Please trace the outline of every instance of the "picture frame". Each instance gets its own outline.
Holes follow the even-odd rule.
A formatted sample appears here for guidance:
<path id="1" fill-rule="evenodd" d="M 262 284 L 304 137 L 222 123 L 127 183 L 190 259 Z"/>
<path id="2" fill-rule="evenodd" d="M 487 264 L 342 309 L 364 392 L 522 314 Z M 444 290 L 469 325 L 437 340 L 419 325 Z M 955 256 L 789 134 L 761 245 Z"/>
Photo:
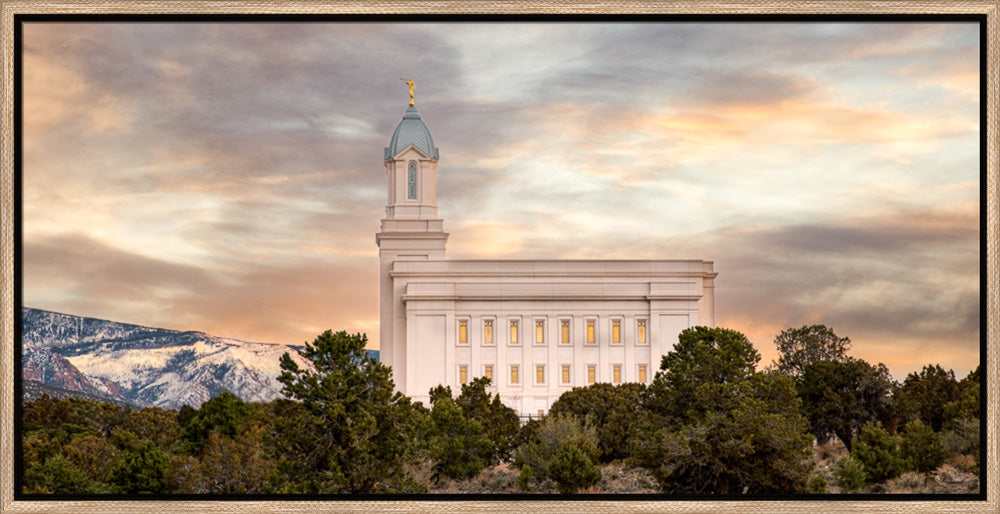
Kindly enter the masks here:
<path id="1" fill-rule="evenodd" d="M 1000 65 L 1000 1 L 920 2 L 756 2 L 752 1 L 663 3 L 652 1 L 626 2 L 615 1 L 441 2 L 403 1 L 379 2 L 216 2 L 154 1 L 142 2 L 7 0 L 0 2 L 3 60 L 0 165 L 0 299 L 4 308 L 0 311 L 0 391 L 0 448 L 0 510 L 7 512 L 114 512 L 134 510 L 197 512 L 285 511 L 304 512 L 367 512 L 371 510 L 457 512 L 560 512 L 564 511 L 603 512 L 689 511 L 812 512 L 816 510 L 882 512 L 905 511 L 935 512 L 940 511 L 996 512 L 1000 507 L 1000 455 L 995 444 L 989 445 L 985 455 L 987 476 L 981 480 L 987 496 L 986 501 L 856 499 L 844 496 L 820 500 L 633 500 L 608 502 L 594 499 L 491 501 L 381 500 L 369 501 L 354 498 L 331 502 L 308 500 L 224 500 L 78 501 L 71 499 L 14 501 L 14 407 L 19 398 L 14 398 L 15 340 L 15 293 L 19 286 L 15 271 L 15 243 L 20 235 L 15 222 L 16 197 L 14 188 L 15 150 L 15 97 L 14 42 L 17 16 L 27 14 L 124 15 L 323 15 L 334 14 L 403 15 L 423 14 L 456 15 L 494 14 L 499 15 L 608 15 L 612 14 L 726 16 L 768 15 L 787 16 L 828 15 L 876 17 L 916 14 L 978 14 L 987 17 L 986 127 L 982 127 L 986 172 L 986 225 L 980 228 L 985 237 L 987 261 L 986 321 L 987 441 L 999 441 L 998 412 L 1000 369 L 997 341 L 1000 334 L 1000 298 L 998 294 L 1000 203 L 997 198 L 1000 181 L 1000 109 Z"/>

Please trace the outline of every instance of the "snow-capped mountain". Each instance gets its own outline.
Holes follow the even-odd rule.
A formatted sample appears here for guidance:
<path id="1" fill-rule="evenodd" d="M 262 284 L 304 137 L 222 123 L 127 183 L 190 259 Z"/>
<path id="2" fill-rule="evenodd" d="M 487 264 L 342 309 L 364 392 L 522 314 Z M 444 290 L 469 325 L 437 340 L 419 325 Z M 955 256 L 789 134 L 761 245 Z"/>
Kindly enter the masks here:
<path id="1" fill-rule="evenodd" d="M 140 406 L 176 408 L 186 404 L 196 407 L 226 389 L 246 401 L 268 401 L 280 396 L 281 385 L 276 379 L 280 372 L 279 358 L 287 351 L 301 368 L 312 369 L 312 364 L 302 357 L 290 346 L 248 342 L 194 331 L 176 331 L 81 317 L 24 307 L 22 311 L 22 375 L 25 380 L 36 380 L 46 385 L 78 391 Z"/>

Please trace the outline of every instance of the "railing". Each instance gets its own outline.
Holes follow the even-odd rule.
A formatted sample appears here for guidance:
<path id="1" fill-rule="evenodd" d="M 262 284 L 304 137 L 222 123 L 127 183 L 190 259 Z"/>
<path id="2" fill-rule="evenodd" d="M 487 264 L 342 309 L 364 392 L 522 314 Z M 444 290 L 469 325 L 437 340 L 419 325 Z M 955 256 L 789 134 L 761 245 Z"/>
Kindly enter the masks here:
<path id="1" fill-rule="evenodd" d="M 523 426 L 532 420 L 541 420 L 545 415 L 540 416 L 536 414 L 537 415 L 525 414 L 520 414 L 519 417 L 520 425 Z"/>

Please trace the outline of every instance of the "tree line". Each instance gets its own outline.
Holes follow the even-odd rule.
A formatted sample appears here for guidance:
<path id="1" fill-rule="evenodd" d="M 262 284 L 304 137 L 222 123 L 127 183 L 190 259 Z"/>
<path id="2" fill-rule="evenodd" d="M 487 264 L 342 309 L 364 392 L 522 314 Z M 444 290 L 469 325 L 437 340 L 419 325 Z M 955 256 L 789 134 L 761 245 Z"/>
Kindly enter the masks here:
<path id="1" fill-rule="evenodd" d="M 821 324 L 784 330 L 775 339 L 780 358 L 759 372 L 760 355 L 743 333 L 725 328 L 695 327 L 682 332 L 650 384 L 595 384 L 566 391 L 552 406 L 548 415 L 522 425 L 517 414 L 490 392 L 490 379 L 477 377 L 456 391 L 444 385 L 433 388 L 426 406 L 394 391 L 391 369 L 365 353 L 366 335 L 326 331 L 299 352 L 316 366 L 314 371 L 299 368 L 287 353 L 280 361 L 283 398 L 266 403 L 246 403 L 225 390 L 197 408 L 185 405 L 179 410 L 124 408 L 91 400 L 42 398 L 24 404 L 22 422 L 23 473 L 21 486 L 24 493 L 102 494 L 145 493 L 233 494 L 424 493 L 438 480 L 470 478 L 502 462 L 516 470 L 518 491 L 584 492 L 600 480 L 603 466 L 614 462 L 643 471 L 664 493 L 711 494 L 822 493 L 834 484 L 842 491 L 856 491 L 909 472 L 926 473 L 961 455 L 976 473 L 980 457 L 980 369 L 959 380 L 951 372 L 932 364 L 896 383 L 882 363 L 873 365 L 849 355 L 851 342 Z M 822 473 L 814 459 L 815 447 L 839 440 L 847 451 L 830 473 Z"/>

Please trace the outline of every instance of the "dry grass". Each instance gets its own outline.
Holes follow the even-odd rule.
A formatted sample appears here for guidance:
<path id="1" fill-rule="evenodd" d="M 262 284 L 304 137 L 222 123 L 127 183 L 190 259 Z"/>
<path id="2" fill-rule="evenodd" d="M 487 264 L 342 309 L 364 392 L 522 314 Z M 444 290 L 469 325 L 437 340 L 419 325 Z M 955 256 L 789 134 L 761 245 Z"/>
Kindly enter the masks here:
<path id="1" fill-rule="evenodd" d="M 815 445 L 813 456 L 814 460 L 818 466 L 833 467 L 844 456 L 849 453 L 843 443 L 838 439 L 834 439 L 822 445 Z"/>
<path id="2" fill-rule="evenodd" d="M 937 494 L 950 494 L 975 493 L 979 491 L 979 479 L 973 474 L 956 469 L 952 464 L 946 463 L 937 469 L 934 473 L 932 488 L 931 492 Z"/>
<path id="3" fill-rule="evenodd" d="M 888 482 L 865 487 L 856 492 L 867 493 L 908 494 L 963 494 L 979 492 L 979 479 L 969 471 L 976 464 L 970 455 L 951 456 L 948 461 L 932 473 L 907 472 Z M 409 470 L 418 481 L 430 484 L 429 493 L 475 494 L 490 494 L 557 493 L 558 489 L 552 480 L 531 480 L 531 491 L 523 491 L 517 484 L 518 470 L 506 462 L 483 470 L 474 478 L 463 480 L 454 480 L 442 477 L 435 483 L 430 483 L 431 470 L 429 461 Z M 628 467 L 620 461 L 601 466 L 601 478 L 598 483 L 578 493 L 583 494 L 649 494 L 658 492 L 655 480 L 644 469 Z M 837 487 L 832 472 L 838 460 L 849 454 L 843 444 L 836 440 L 826 444 L 813 447 L 814 472 L 825 478 L 827 494 L 845 493 Z"/>
<path id="4" fill-rule="evenodd" d="M 928 477 L 922 473 L 914 472 L 906 472 L 896 478 L 891 480 L 887 483 L 885 492 L 891 494 L 919 494 L 928 493 Z"/>
<path id="5" fill-rule="evenodd" d="M 936 470 L 935 480 L 942 483 L 955 483 L 961 481 L 961 477 L 962 473 L 950 464 L 945 463 Z"/>
<path id="6" fill-rule="evenodd" d="M 813 445 L 813 459 L 815 466 L 818 470 L 832 470 L 842 458 L 850 454 L 843 443 L 839 439 L 835 439 L 822 445 Z"/>
<path id="7" fill-rule="evenodd" d="M 841 459 L 849 454 L 843 443 L 838 439 L 835 438 L 825 444 L 813 446 L 813 452 L 814 472 L 824 478 L 826 483 L 826 492 L 833 494 L 844 492 L 836 485 L 836 480 L 833 475 L 833 470 Z"/>
<path id="8" fill-rule="evenodd" d="M 431 483 L 428 492 L 440 494 L 466 494 L 559 493 L 556 484 L 551 480 L 533 479 L 530 483 L 531 491 L 523 491 L 516 482 L 520 471 L 508 463 L 501 464 L 482 470 L 477 476 L 470 479 L 458 480 L 441 477 L 436 483 Z M 628 494 L 632 493 L 645 494 L 658 492 L 654 481 L 644 469 L 631 468 L 620 462 L 602 465 L 600 482 L 577 493 L 582 494 Z M 411 468 L 411 472 L 418 478 L 427 476 L 429 484 L 429 465 Z"/>
<path id="9" fill-rule="evenodd" d="M 654 480 L 645 469 L 629 467 L 620 462 L 615 462 L 602 466 L 600 480 L 594 487 L 599 488 L 602 493 L 637 493 L 644 494 L 657 493 L 658 489 Z"/>
<path id="10" fill-rule="evenodd" d="M 888 482 L 867 486 L 855 492 L 879 494 L 963 494 L 979 492 L 979 480 L 972 472 L 975 468 L 975 459 L 967 455 L 958 455 L 948 459 L 945 464 L 932 473 L 924 473 L 908 472 Z M 825 444 L 813 446 L 813 459 L 815 466 L 815 472 L 826 479 L 828 494 L 842 494 L 846 492 L 837 487 L 832 472 L 839 459 L 850 454 L 839 440 L 835 439 Z"/>
<path id="11" fill-rule="evenodd" d="M 960 471 L 972 473 L 975 472 L 977 467 L 973 455 L 962 454 L 950 457 L 945 463 Z"/>
<path id="12" fill-rule="evenodd" d="M 470 490 L 466 491 L 472 493 L 518 493 L 520 489 L 516 481 L 519 472 L 511 467 L 507 462 L 502 464 L 482 470 L 479 474 L 470 481 Z"/>

